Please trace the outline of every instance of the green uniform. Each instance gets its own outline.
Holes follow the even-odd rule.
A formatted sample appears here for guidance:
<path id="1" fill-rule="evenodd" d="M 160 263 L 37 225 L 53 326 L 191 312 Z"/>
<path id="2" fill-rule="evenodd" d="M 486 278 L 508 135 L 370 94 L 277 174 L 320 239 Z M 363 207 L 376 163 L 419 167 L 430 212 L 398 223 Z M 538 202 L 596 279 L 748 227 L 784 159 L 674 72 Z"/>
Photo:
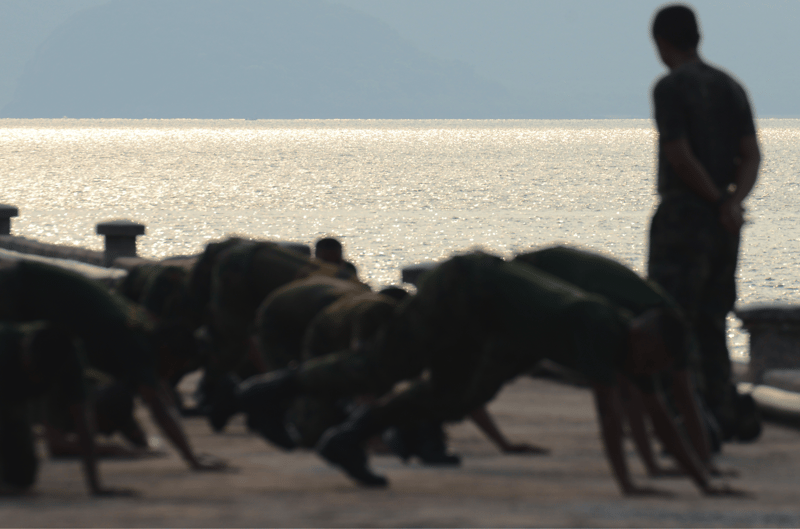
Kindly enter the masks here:
<path id="1" fill-rule="evenodd" d="M 374 339 L 380 328 L 390 320 L 398 304 L 394 299 L 375 292 L 368 292 L 341 298 L 320 312 L 309 325 L 305 334 L 302 357 L 303 361 L 351 348 L 354 341 L 366 341 Z"/>
<path id="2" fill-rule="evenodd" d="M 325 308 L 344 297 L 354 296 L 368 292 L 368 287 L 359 283 L 321 276 L 312 277 L 292 282 L 276 290 L 264 300 L 256 315 L 256 330 L 262 355 L 270 371 L 285 367 L 291 362 L 300 362 L 304 338 L 311 323 Z"/>
<path id="3" fill-rule="evenodd" d="M 307 360 L 323 356 L 335 352 L 349 349 L 354 341 L 368 341 L 374 338 L 379 328 L 389 321 L 397 304 L 392 298 L 373 292 L 344 296 L 325 308 L 311 321 L 305 333 L 302 351 L 302 359 Z M 335 400 L 309 395 L 302 395 L 295 398 L 286 415 L 287 426 L 298 446 L 310 448 L 316 445 L 324 431 L 345 419 L 347 406 L 351 403 L 350 399 Z"/>
<path id="4" fill-rule="evenodd" d="M 156 366 L 153 348 L 145 333 L 152 330 L 152 323 L 148 315 L 138 306 L 111 292 L 101 285 L 76 273 L 58 267 L 31 261 L 16 261 L 0 268 L 0 320 L 21 322 L 44 321 L 65 329 L 80 339 L 89 365 L 135 387 L 143 384 L 155 387 L 157 383 Z"/>
<path id="5" fill-rule="evenodd" d="M 492 399 L 504 384 L 545 358 L 577 370 L 596 383 L 614 386 L 626 353 L 627 325 L 632 315 L 611 305 L 603 298 L 589 294 L 548 274 L 518 263 L 507 263 L 496 257 L 476 253 L 450 259 L 424 276 L 417 293 L 399 306 L 394 318 L 380 333 L 374 345 L 358 351 L 332 355 L 303 364 L 297 376 L 299 387 L 306 393 L 333 396 L 386 392 L 399 380 L 415 379 L 409 387 L 373 409 L 385 424 L 401 425 L 430 420 L 457 420 Z"/>
<path id="6" fill-rule="evenodd" d="M 254 319 L 259 305 L 275 290 L 295 280 L 313 275 L 341 278 L 358 283 L 347 270 L 281 247 L 274 243 L 245 241 L 231 246 L 219 254 L 212 268 L 209 310 L 209 324 L 215 349 L 209 366 L 209 374 L 212 378 L 240 367 L 244 359 L 248 340 L 254 329 Z"/>
<path id="7" fill-rule="evenodd" d="M 51 398 L 65 404 L 82 402 L 85 398 L 85 389 L 83 383 L 83 365 L 76 345 L 65 333 L 52 330 L 44 321 L 22 324 L 0 323 L 0 481 L 5 485 L 21 489 L 29 488 L 35 481 L 38 465 L 29 409 L 31 401 L 51 392 Z"/>
<path id="8" fill-rule="evenodd" d="M 212 282 L 216 262 L 228 249 L 244 244 L 251 244 L 251 242 L 238 238 L 229 238 L 222 241 L 208 243 L 203 252 L 191 268 L 187 282 L 188 295 L 190 300 L 189 306 L 192 311 L 192 320 L 197 328 L 207 322 L 207 314 L 211 298 Z"/>
<path id="9" fill-rule="evenodd" d="M 605 297 L 612 303 L 629 311 L 636 317 L 651 309 L 664 309 L 670 316 L 670 322 L 674 324 L 667 338 L 673 346 L 669 349 L 676 355 L 675 364 L 677 369 L 687 367 L 689 355 L 694 354 L 695 346 L 690 329 L 678 306 L 662 288 L 652 281 L 644 279 L 627 267 L 614 260 L 595 253 L 563 246 L 559 246 L 521 254 L 515 257 L 514 261 L 531 265 L 587 292 Z"/>
<path id="10" fill-rule="evenodd" d="M 732 309 L 736 299 L 735 276 L 740 234 L 731 234 L 721 225 L 718 207 L 700 198 L 678 175 L 663 153 L 663 144 L 683 139 L 688 142 L 692 153 L 722 194 L 735 182 L 741 140 L 756 133 L 752 112 L 745 89 L 728 74 L 701 61 L 692 61 L 676 68 L 657 82 L 653 91 L 653 105 L 659 137 L 658 190 L 661 201 L 651 223 L 648 275 L 665 289 L 683 309 L 697 339 L 702 360 L 706 401 L 719 417 L 733 414 L 731 368 L 726 336 L 726 316 Z"/>

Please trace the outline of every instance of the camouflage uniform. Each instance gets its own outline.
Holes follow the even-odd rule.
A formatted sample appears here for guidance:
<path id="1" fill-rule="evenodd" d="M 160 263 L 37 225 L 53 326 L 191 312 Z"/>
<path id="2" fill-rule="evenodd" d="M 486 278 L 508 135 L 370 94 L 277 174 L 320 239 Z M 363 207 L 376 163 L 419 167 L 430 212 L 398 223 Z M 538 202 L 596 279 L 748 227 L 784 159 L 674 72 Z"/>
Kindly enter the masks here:
<path id="1" fill-rule="evenodd" d="M 0 323 L 0 483 L 19 489 L 26 489 L 35 482 L 38 465 L 29 407 L 33 400 L 52 392 L 51 400 L 66 403 L 82 402 L 85 398 L 85 389 L 83 385 L 83 365 L 78 348 L 67 334 L 55 330 L 42 321 L 22 324 Z"/>
<path id="2" fill-rule="evenodd" d="M 734 182 L 741 138 L 756 134 L 750 106 L 744 89 L 727 74 L 699 61 L 681 65 L 659 80 L 653 91 L 655 119 L 659 134 L 658 189 L 661 201 L 651 223 L 648 274 L 668 292 L 682 308 L 692 327 L 699 344 L 704 378 L 704 395 L 711 408 L 724 415 L 732 413 L 731 365 L 726 342 L 725 319 L 736 301 L 735 275 L 740 235 L 727 232 L 721 224 L 717 206 L 704 201 L 681 180 L 662 152 L 662 145 L 683 138 L 687 139 L 693 153 L 723 195 Z"/>
<path id="3" fill-rule="evenodd" d="M 369 291 L 366 286 L 358 283 L 322 276 L 313 276 L 305 279 L 292 282 L 276 290 L 266 298 L 259 308 L 255 317 L 256 331 L 262 356 L 270 371 L 286 367 L 291 363 L 300 362 L 304 337 L 309 326 L 316 316 L 331 304 L 344 297 L 362 294 Z"/>
<path id="4" fill-rule="evenodd" d="M 302 360 L 308 360 L 324 356 L 331 353 L 349 349 L 354 341 L 368 341 L 374 338 L 379 328 L 391 318 L 397 303 L 389 297 L 372 292 L 342 297 L 324 309 L 312 321 L 305 332 L 302 351 Z M 309 448 L 314 447 L 325 430 L 345 419 L 347 409 L 351 404 L 351 399 L 335 400 L 309 395 L 301 395 L 295 398 L 286 415 L 287 426 L 298 446 Z"/>
<path id="5" fill-rule="evenodd" d="M 697 354 L 697 347 L 689 325 L 675 301 L 657 284 L 651 280 L 644 279 L 627 267 L 616 261 L 596 253 L 563 246 L 549 248 L 520 254 L 515 257 L 514 261 L 531 265 L 587 292 L 602 296 L 612 303 L 629 311 L 636 317 L 651 309 L 663 309 L 669 317 L 670 329 L 666 337 L 671 351 L 675 356 L 675 367 L 679 369 L 686 368 Z"/>
<path id="6" fill-rule="evenodd" d="M 207 323 L 208 310 L 211 298 L 212 281 L 215 265 L 218 259 L 229 249 L 242 244 L 252 244 L 251 241 L 233 237 L 220 241 L 208 243 L 202 253 L 192 267 L 187 282 L 187 294 L 190 300 L 189 306 L 192 311 L 192 320 L 197 328 Z"/>
<path id="7" fill-rule="evenodd" d="M 249 338 L 254 330 L 254 320 L 258 307 L 274 290 L 295 280 L 313 275 L 344 279 L 359 284 L 346 269 L 308 257 L 270 242 L 253 242 L 247 241 L 229 247 L 218 256 L 212 268 L 209 310 L 209 325 L 214 348 L 208 368 L 212 377 L 237 370 L 247 373 L 246 352 Z"/>
<path id="8" fill-rule="evenodd" d="M 624 356 L 630 314 L 532 267 L 507 262 L 485 254 L 477 253 L 450 259 L 423 277 L 417 294 L 401 304 L 391 322 L 381 330 L 375 344 L 353 352 L 339 353 L 304 363 L 297 374 L 297 382 L 302 392 L 332 397 L 369 393 L 383 394 L 401 380 L 414 379 L 410 386 L 375 407 L 373 411 L 381 424 L 405 425 L 438 420 L 457 420 L 492 399 L 504 384 L 545 358 L 575 369 L 599 384 L 615 385 Z"/>

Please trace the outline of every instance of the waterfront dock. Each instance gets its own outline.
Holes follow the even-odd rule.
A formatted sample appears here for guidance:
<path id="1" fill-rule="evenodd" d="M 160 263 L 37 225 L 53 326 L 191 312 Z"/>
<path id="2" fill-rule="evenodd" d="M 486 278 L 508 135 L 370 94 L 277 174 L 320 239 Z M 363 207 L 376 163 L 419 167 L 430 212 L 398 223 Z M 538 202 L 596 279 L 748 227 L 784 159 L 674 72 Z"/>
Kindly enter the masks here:
<path id="1" fill-rule="evenodd" d="M 390 455 L 373 456 L 374 468 L 390 477 L 388 490 L 364 490 L 309 451 L 282 452 L 246 431 L 242 418 L 238 416 L 223 434 L 213 434 L 204 418 L 183 419 L 188 434 L 198 450 L 228 458 L 236 470 L 220 474 L 191 472 L 169 446 L 164 457 L 133 461 L 104 460 L 100 467 L 103 480 L 111 486 L 137 488 L 138 498 L 99 499 L 88 497 L 77 460 L 53 460 L 43 457 L 39 480 L 33 493 L 21 498 L 0 498 L 0 525 L 10 527 L 233 527 L 256 526 L 307 527 L 454 527 L 458 526 L 643 527 L 800 527 L 800 430 L 769 422 L 756 443 L 726 445 L 718 461 L 720 467 L 737 469 L 741 476 L 725 481 L 754 495 L 746 498 L 704 498 L 687 479 L 648 480 L 629 446 L 629 460 L 635 480 L 671 492 L 672 498 L 624 498 L 618 491 L 603 453 L 590 391 L 544 379 L 523 377 L 505 388 L 489 408 L 510 439 L 544 445 L 553 451 L 547 456 L 502 455 L 469 421 L 448 426 L 452 449 L 464 457 L 461 468 L 422 467 L 416 462 L 406 465 Z M 143 409 L 138 413 L 150 435 L 158 432 Z M 191 378 L 181 388 L 191 390 Z"/>
<path id="2" fill-rule="evenodd" d="M 235 468 L 223 473 L 192 473 L 164 440 L 155 439 L 165 455 L 141 460 L 103 460 L 99 470 L 106 485 L 136 489 L 136 497 L 100 499 L 87 496 L 78 459 L 48 459 L 41 445 L 41 470 L 34 491 L 22 497 L 0 497 L 0 527 L 231 527 L 254 526 L 312 527 L 485 526 L 729 527 L 800 526 L 800 432 L 790 406 L 800 393 L 796 368 L 777 372 L 774 358 L 761 367 L 753 386 L 754 396 L 774 421 L 766 422 L 761 436 L 754 444 L 726 444 L 717 462 L 722 469 L 736 469 L 740 476 L 724 480 L 732 486 L 752 493 L 744 498 L 706 498 L 685 478 L 648 480 L 630 445 L 627 453 L 635 480 L 670 492 L 671 498 L 624 498 L 618 490 L 602 451 L 591 393 L 586 389 L 544 378 L 522 377 L 505 388 L 488 407 L 510 440 L 541 445 L 552 449 L 547 456 L 503 455 L 468 421 L 447 426 L 452 449 L 464 458 L 461 468 L 422 467 L 417 461 L 407 465 L 390 455 L 375 455 L 372 460 L 376 470 L 387 475 L 392 485 L 386 490 L 363 490 L 309 451 L 287 453 L 273 447 L 247 431 L 241 417 L 236 417 L 224 434 L 214 434 L 203 417 L 182 419 L 194 448 L 228 459 Z M 81 264 L 75 259 L 83 253 L 73 248 L 59 248 L 2 234 L 0 241 L 8 249 L 0 258 L 63 259 L 56 262 L 95 277 L 120 276 L 137 258 L 129 245 L 109 259 L 109 252 L 90 252 Z M 136 410 L 149 435 L 159 435 L 145 409 Z M 181 391 L 191 399 L 198 375 L 194 375 L 182 382 Z M 781 321 L 778 330 L 791 338 L 796 332 L 794 321 Z M 777 405 L 770 409 L 759 396 L 766 391 Z M 123 224 L 121 230 L 140 235 L 145 230 Z M 771 329 L 759 329 L 771 340 L 778 339 Z M 739 369 L 743 381 L 750 375 L 747 369 Z"/>

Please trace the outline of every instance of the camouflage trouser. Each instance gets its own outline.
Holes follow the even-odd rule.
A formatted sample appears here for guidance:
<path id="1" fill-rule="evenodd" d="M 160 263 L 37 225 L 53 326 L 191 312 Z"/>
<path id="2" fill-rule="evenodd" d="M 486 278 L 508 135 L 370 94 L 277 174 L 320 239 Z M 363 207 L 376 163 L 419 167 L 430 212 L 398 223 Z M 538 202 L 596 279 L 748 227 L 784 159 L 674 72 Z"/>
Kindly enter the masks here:
<path id="1" fill-rule="evenodd" d="M 333 401 L 329 399 L 316 396 L 300 395 L 294 399 L 286 413 L 285 420 L 290 434 L 299 447 L 313 448 L 318 442 L 325 430 L 343 421 L 346 417 L 346 401 Z"/>
<path id="2" fill-rule="evenodd" d="M 35 444 L 27 407 L 24 403 L 0 403 L 0 483 L 19 489 L 25 489 L 31 486 L 35 481 L 38 468 L 38 462 L 35 452 Z"/>
<path id="3" fill-rule="evenodd" d="M 726 340 L 726 316 L 732 309 L 736 299 L 735 276 L 740 236 L 724 231 L 714 207 L 698 198 L 684 196 L 664 197 L 652 220 L 650 232 L 649 276 L 663 287 L 682 308 L 693 329 L 699 346 L 700 356 L 699 380 L 702 393 L 711 408 L 725 409 L 732 405 L 731 382 L 731 365 Z"/>
<path id="4" fill-rule="evenodd" d="M 298 374 L 300 388 L 313 395 L 325 395 L 331 398 L 371 393 L 379 396 L 389 391 L 400 380 L 413 380 L 403 391 L 383 397 L 374 410 L 382 422 L 400 426 L 426 421 L 457 420 L 490 400 L 504 384 L 540 358 L 541 352 L 516 341 L 504 342 L 505 333 L 497 327 L 498 318 L 510 317 L 512 310 L 502 311 L 493 292 L 496 282 L 503 280 L 500 260 L 488 256 L 451 259 L 429 274 L 416 295 L 404 304 L 391 324 L 381 332 L 376 344 L 359 351 L 338 353 L 304 363 Z"/>

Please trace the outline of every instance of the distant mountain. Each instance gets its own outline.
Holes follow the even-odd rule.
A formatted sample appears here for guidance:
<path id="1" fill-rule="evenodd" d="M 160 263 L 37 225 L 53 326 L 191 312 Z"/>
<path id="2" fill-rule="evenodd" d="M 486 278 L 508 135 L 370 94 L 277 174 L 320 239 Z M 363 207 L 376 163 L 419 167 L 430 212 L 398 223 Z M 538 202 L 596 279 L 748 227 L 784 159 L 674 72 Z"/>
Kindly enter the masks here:
<path id="1" fill-rule="evenodd" d="M 651 17 L 667 0 L 351 0 L 330 0 L 379 18 L 390 25 L 421 50 L 441 58 L 462 61 L 472 66 L 478 74 L 501 83 L 526 104 L 518 106 L 519 117 L 540 118 L 573 118 L 650 117 L 650 88 L 655 78 L 666 71 L 656 56 L 650 37 Z M 800 0 L 687 0 L 695 9 L 700 20 L 702 33 L 701 52 L 704 58 L 731 71 L 747 86 L 757 114 L 761 117 L 800 117 L 800 70 L 796 56 L 800 47 Z"/>
<path id="2" fill-rule="evenodd" d="M 0 113 L 0 117 L 41 118 L 67 117 L 78 118 L 495 118 L 509 115 L 515 105 L 503 86 L 480 77 L 465 63 L 441 60 L 420 51 L 384 23 L 348 7 L 317 0 L 118 0 L 78 12 L 49 36 L 26 67 L 12 99 Z"/>

